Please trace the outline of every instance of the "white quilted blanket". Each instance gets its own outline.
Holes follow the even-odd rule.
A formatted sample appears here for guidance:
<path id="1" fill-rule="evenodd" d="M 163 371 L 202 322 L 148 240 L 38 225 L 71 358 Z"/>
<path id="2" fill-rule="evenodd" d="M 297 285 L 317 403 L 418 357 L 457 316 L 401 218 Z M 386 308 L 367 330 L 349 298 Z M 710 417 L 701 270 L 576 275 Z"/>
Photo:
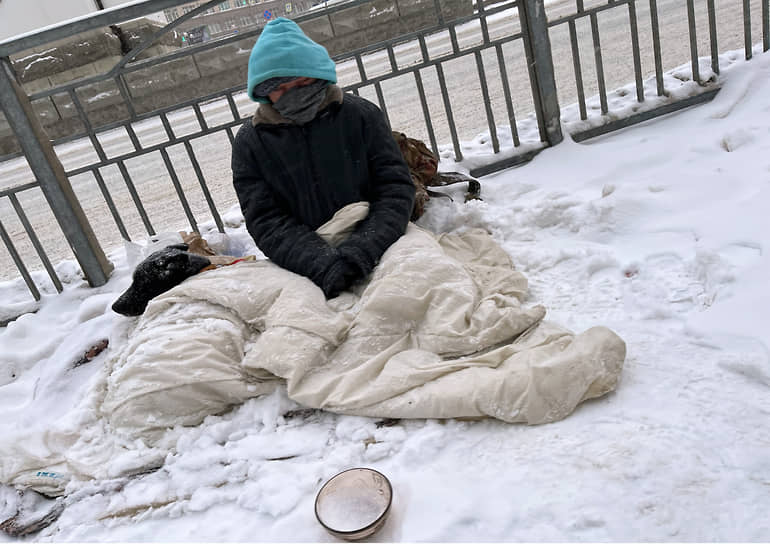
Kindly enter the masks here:
<path id="1" fill-rule="evenodd" d="M 339 413 L 392 418 L 494 417 L 508 422 L 547 423 L 566 417 L 579 403 L 615 389 L 625 357 L 625 343 L 611 331 L 599 326 L 577 335 L 544 320 L 545 308 L 525 305 L 527 280 L 513 268 L 510 257 L 482 230 L 438 237 L 411 224 L 406 234 L 389 248 L 367 283 L 329 302 L 311 281 L 268 262 L 246 262 L 201 273 L 153 300 L 134 326 L 127 342 L 115 349 L 108 360 L 103 383 L 97 385 L 90 402 L 96 402 L 102 428 L 128 439 L 140 438 L 152 446 L 169 426 L 199 424 L 206 416 L 219 413 L 284 385 L 290 398 L 303 405 Z M 82 434 L 42 438 L 56 454 L 36 458 L 25 445 L 17 442 L 15 451 L 2 453 L 0 481 L 42 487 L 39 476 L 30 478 L 30 469 L 58 464 L 58 470 L 96 477 L 106 470 L 94 458 L 93 467 L 66 449 L 87 450 Z M 351 207 L 333 221 L 330 234 L 341 235 L 366 213 L 366 207 Z"/>

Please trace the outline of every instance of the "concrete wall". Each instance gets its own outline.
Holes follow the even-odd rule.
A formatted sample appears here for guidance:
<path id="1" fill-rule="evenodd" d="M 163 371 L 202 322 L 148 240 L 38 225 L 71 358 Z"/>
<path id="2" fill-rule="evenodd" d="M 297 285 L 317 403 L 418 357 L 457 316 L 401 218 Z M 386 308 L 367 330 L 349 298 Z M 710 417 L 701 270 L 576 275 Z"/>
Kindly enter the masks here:
<path id="1" fill-rule="evenodd" d="M 239 85 L 246 81 L 247 61 L 255 39 L 250 38 L 126 74 L 124 78 L 137 111 L 141 113 L 169 106 Z M 432 0 L 373 0 L 367 3 L 302 23 L 303 30 L 313 39 L 327 48 L 334 55 L 436 24 Z M 14 61 L 14 67 L 25 90 L 30 94 L 57 86 L 74 79 L 106 72 L 120 60 L 120 40 L 111 32 L 99 31 L 80 39 L 56 45 L 55 51 L 51 51 L 53 44 L 33 56 L 28 51 Z M 126 119 L 128 112 L 115 82 L 110 80 L 79 88 L 77 92 L 92 125 L 96 127 Z M 33 105 L 49 135 L 54 140 L 69 136 L 83 130 L 71 100 L 66 94 L 34 101 Z M 440 0 L 445 19 L 472 13 L 471 0 Z M 0 116 L 0 156 L 18 151 L 18 145 L 7 123 Z M 181 36 L 170 33 L 163 42 L 144 53 L 146 57 L 181 47 Z M 156 28 L 146 21 L 134 27 L 123 25 L 125 34 L 138 41 Z M 269 8 L 279 14 L 287 0 L 274 0 L 259 5 L 259 14 Z"/>
<path id="2" fill-rule="evenodd" d="M 57 41 L 11 56 L 11 61 L 18 80 L 28 95 L 54 88 L 71 81 L 99 75 L 108 72 L 121 60 L 123 50 L 140 44 L 164 26 L 146 19 L 141 19 L 121 25 L 123 44 L 119 35 L 109 29 L 92 30 L 68 39 Z M 79 88 L 77 94 L 87 112 L 95 112 L 95 117 L 89 120 L 97 125 L 125 118 L 128 113 L 114 79 Z M 34 101 L 33 106 L 51 138 L 58 139 L 83 130 L 72 101 L 65 93 Z M 180 48 L 182 43 L 180 34 L 169 33 L 140 55 L 139 59 L 154 57 Z M 17 152 L 19 148 L 9 125 L 0 112 L 0 155 Z"/>

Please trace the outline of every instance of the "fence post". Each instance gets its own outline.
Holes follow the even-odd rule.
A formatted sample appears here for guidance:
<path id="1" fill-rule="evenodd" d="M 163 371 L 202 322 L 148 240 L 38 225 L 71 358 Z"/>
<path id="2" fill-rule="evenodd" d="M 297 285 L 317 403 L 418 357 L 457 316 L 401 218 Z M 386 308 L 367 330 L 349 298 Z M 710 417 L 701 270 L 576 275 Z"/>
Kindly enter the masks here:
<path id="1" fill-rule="evenodd" d="M 72 189 L 68 177 L 36 115 L 26 94 L 17 82 L 8 57 L 1 57 L 0 62 L 0 105 L 19 142 L 21 148 L 33 173 L 90 285 L 100 286 L 106 283 L 114 266 L 106 257 Z"/>
<path id="2" fill-rule="evenodd" d="M 542 137 L 551 146 L 556 145 L 563 140 L 560 122 L 560 113 L 556 87 L 553 62 L 546 14 L 544 7 L 544 0 L 517 0 L 525 50 L 530 67 L 535 106 Z"/>

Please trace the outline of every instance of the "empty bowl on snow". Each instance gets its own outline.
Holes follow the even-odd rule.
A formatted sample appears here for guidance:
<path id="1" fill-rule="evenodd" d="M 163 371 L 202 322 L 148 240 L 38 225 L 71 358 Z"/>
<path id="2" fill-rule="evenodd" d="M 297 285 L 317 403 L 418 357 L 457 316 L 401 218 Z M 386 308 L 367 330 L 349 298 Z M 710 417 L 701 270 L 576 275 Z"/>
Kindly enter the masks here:
<path id="1" fill-rule="evenodd" d="M 364 468 L 354 468 L 339 473 L 326 482 L 317 495 L 315 503 L 315 514 L 322 526 L 332 535 L 347 540 L 357 540 L 370 536 L 380 529 L 385 522 L 392 502 L 392 487 L 387 478 L 375 470 Z"/>

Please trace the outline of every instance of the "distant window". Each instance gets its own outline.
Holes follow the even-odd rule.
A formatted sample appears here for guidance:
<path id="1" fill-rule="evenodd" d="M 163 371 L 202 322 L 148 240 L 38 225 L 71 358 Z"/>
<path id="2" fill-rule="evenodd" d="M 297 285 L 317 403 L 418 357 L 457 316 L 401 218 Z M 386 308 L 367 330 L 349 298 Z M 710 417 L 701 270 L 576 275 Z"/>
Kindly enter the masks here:
<path id="1" fill-rule="evenodd" d="M 178 10 L 175 8 L 171 9 L 168 9 L 164 11 L 166 18 L 169 23 L 173 21 L 179 17 Z"/>

